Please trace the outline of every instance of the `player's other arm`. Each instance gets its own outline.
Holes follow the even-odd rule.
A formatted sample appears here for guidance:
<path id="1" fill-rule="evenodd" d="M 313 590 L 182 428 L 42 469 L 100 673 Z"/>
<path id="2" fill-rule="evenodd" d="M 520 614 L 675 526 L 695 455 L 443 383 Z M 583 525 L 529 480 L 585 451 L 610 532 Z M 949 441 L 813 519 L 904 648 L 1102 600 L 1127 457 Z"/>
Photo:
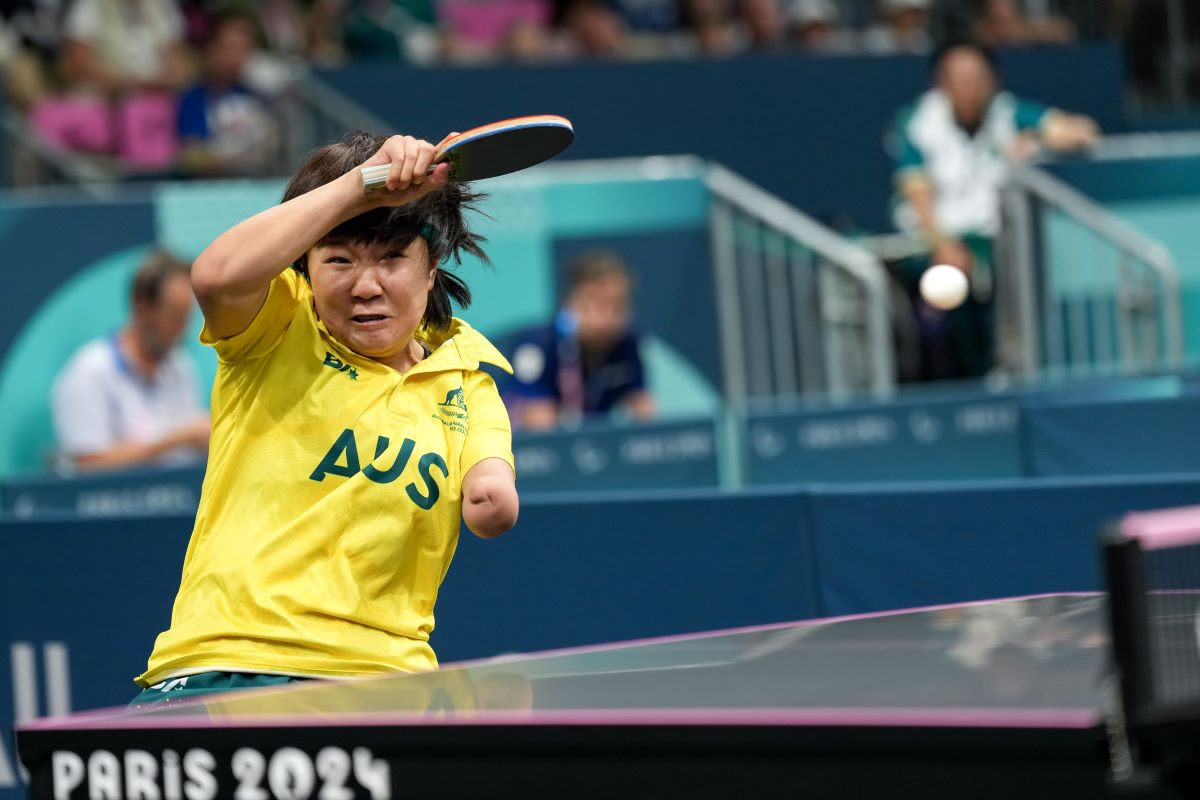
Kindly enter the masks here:
<path id="1" fill-rule="evenodd" d="M 116 469 L 135 466 L 155 460 L 180 447 L 188 447 L 202 453 L 207 450 L 211 426 L 207 414 L 181 426 L 155 441 L 147 443 L 129 442 L 120 442 L 101 451 L 75 455 L 72 460 L 79 469 Z"/>
<path id="2" fill-rule="evenodd" d="M 387 190 L 365 196 L 357 168 L 312 191 L 248 218 L 219 236 L 196 258 L 191 271 L 192 283 L 208 329 L 214 338 L 229 338 L 247 329 L 262 306 L 272 279 L 307 252 L 334 227 L 358 215 L 384 205 L 395 206 L 410 202 L 446 183 L 449 168 L 440 168 L 426 178 L 434 153 L 434 145 L 409 137 L 393 136 L 366 164 L 392 164 Z"/>
<path id="3" fill-rule="evenodd" d="M 462 516 L 469 529 L 480 538 L 492 538 L 507 532 L 515 525 L 519 510 L 519 500 L 512 468 L 503 459 L 494 457 L 485 459 L 474 465 L 467 473 L 463 485 Z"/>

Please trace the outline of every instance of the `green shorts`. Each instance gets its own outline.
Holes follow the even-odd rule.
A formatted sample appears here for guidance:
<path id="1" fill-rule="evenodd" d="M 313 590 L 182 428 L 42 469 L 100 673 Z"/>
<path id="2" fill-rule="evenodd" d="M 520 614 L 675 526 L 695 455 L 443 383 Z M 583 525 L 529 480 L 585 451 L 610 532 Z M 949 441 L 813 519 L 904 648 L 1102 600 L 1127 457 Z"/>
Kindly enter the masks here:
<path id="1" fill-rule="evenodd" d="M 189 676 L 165 680 L 141 691 L 128 705 L 133 708 L 174 702 L 222 692 L 278 686 L 310 679 L 282 675 L 227 672 L 207 672 Z"/>

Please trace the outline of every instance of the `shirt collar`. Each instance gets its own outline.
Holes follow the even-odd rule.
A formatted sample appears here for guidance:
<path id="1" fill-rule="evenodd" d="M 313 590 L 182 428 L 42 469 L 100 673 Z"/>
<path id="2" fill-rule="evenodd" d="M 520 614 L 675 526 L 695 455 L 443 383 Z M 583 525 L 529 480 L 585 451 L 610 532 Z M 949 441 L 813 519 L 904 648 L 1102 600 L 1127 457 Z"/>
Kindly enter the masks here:
<path id="1" fill-rule="evenodd" d="M 413 370 L 430 371 L 437 369 L 463 369 L 471 371 L 478 370 L 483 363 L 494 365 L 512 375 L 513 369 L 508 361 L 490 341 L 463 320 L 455 317 L 447 328 L 440 330 L 424 328 L 418 330 L 416 337 L 432 351 L 430 356 L 416 366 Z"/>

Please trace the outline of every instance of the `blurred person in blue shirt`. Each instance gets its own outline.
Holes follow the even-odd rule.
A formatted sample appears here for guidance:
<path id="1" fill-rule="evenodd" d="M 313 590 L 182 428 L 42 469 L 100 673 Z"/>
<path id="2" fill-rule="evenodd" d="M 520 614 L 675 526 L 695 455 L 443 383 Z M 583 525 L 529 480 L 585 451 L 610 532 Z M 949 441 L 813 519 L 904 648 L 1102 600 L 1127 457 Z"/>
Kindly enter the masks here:
<path id="1" fill-rule="evenodd" d="M 279 133 L 275 118 L 267 102 L 243 82 L 246 68 L 258 48 L 259 28 L 253 16 L 239 12 L 225 12 L 213 21 L 204 49 L 203 75 L 201 81 L 184 92 L 179 102 L 177 131 L 182 147 L 179 158 L 180 169 L 186 174 L 206 176 L 239 175 L 261 175 L 269 171 L 277 152 Z"/>
<path id="2" fill-rule="evenodd" d="M 511 349 L 514 378 L 505 398 L 517 427 L 538 431 L 561 425 L 576 425 L 585 417 L 621 411 L 638 420 L 651 419 L 657 411 L 648 390 L 638 334 L 632 327 L 631 293 L 632 281 L 627 267 L 620 257 L 608 251 L 589 251 L 570 264 L 567 298 L 551 323 L 520 334 Z"/>

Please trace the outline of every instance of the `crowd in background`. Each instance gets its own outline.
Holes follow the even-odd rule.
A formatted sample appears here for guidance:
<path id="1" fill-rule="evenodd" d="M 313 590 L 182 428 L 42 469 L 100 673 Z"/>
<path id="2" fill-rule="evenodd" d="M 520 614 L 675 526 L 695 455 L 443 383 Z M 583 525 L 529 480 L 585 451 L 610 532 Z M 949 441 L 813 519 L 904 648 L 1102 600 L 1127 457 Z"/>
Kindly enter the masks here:
<path id="1" fill-rule="evenodd" d="M 28 119 L 36 137 L 58 148 L 107 156 L 130 171 L 177 177 L 268 174 L 279 170 L 278 102 L 298 71 L 307 67 L 382 60 L 419 64 L 554 63 L 592 59 L 724 58 L 749 53 L 869 54 L 928 54 L 939 40 L 967 35 L 993 48 L 1068 42 L 1082 36 L 1120 36 L 1145 28 L 1137 12 L 1156 3 L 1127 0 L 971 0 L 965 3 L 942 0 L 261 0 L 0 0 L 0 60 L 9 106 Z"/>

